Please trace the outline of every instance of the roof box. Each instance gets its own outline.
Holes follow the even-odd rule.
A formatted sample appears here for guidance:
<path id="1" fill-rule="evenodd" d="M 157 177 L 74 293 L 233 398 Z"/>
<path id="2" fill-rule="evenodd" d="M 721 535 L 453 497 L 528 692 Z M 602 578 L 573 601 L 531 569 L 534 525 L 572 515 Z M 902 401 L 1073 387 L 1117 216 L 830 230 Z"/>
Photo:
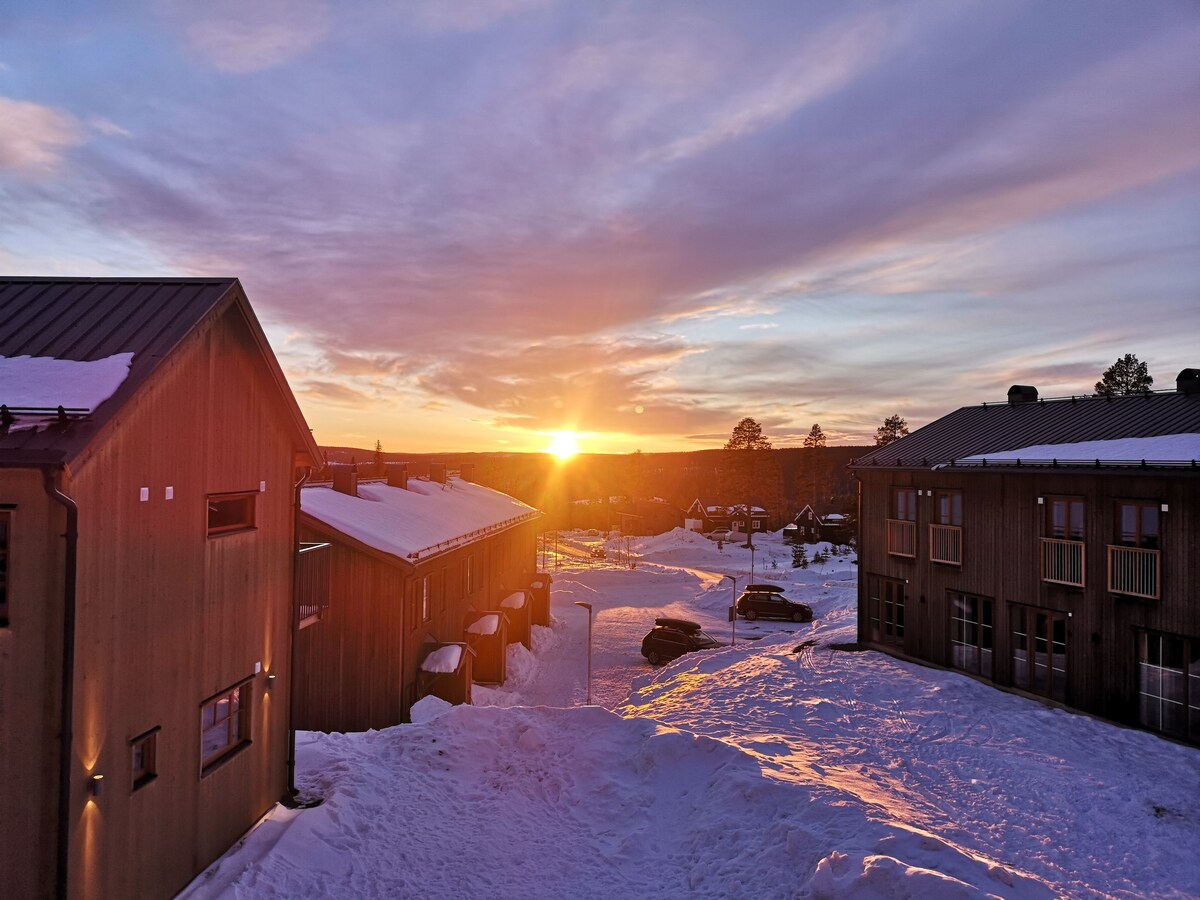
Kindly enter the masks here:
<path id="1" fill-rule="evenodd" d="M 1027 385 L 1012 385 L 1009 389 L 1007 395 L 1009 404 L 1027 403 L 1037 401 L 1038 397 L 1038 391 L 1036 387 Z"/>
<path id="2" fill-rule="evenodd" d="M 693 621 L 666 617 L 660 617 L 655 619 L 655 626 L 672 628 L 689 633 L 693 633 L 697 631 L 701 630 L 701 625 Z"/>

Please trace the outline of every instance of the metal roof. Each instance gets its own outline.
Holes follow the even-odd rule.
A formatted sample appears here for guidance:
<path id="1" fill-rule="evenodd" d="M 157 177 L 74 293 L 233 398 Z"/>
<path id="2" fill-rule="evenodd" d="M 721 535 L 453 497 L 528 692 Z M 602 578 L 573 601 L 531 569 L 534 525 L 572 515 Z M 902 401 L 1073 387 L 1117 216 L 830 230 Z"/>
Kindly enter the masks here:
<path id="1" fill-rule="evenodd" d="M 949 464 L 964 457 L 1014 450 L 1032 446 L 1192 433 L 1200 433 L 1200 394 L 1169 391 L 1110 397 L 1076 397 L 1028 402 L 986 404 L 960 408 L 899 440 L 856 459 L 850 466 L 857 468 L 926 468 Z"/>
<path id="2" fill-rule="evenodd" d="M 319 460 L 318 449 L 237 278 L 71 278 L 1 277 L 0 290 L 0 357 L 30 356 L 93 362 L 122 353 L 134 353 L 128 376 L 114 394 L 90 415 L 34 429 L 0 428 L 0 457 L 11 463 L 71 459 L 80 452 L 169 355 L 197 326 L 237 304 L 281 389 L 301 434 L 298 445 Z"/>

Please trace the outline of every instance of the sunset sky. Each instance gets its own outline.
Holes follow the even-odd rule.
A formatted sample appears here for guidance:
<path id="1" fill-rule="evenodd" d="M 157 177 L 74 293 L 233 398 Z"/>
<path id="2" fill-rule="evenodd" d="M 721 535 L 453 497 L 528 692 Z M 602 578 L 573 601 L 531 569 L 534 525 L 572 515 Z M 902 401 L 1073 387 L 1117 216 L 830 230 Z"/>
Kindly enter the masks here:
<path id="1" fill-rule="evenodd" d="M 421 0 L 384 4 L 291 0 L 132 1 L 8 0 L 0 6 L 0 273 L 11 275 L 236 275 L 244 283 L 319 442 L 407 450 L 544 450 L 565 430 L 588 452 L 717 448 L 742 416 L 754 416 L 777 446 L 798 445 L 816 421 L 834 443 L 868 443 L 884 417 L 899 412 L 915 427 L 964 404 L 1003 399 L 1011 383 L 1036 384 L 1043 397 L 1084 393 L 1120 354 L 1137 353 L 1162 389 L 1200 356 L 1200 3 L 1190 0 L 1139 2 L 601 2 L 597 0 Z"/>

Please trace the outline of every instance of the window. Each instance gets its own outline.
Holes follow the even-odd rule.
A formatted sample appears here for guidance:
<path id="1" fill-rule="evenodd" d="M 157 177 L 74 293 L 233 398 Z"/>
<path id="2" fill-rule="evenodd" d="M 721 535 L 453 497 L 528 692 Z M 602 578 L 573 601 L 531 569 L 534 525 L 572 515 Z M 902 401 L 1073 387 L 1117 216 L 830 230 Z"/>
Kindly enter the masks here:
<path id="1" fill-rule="evenodd" d="M 941 525 L 962 527 L 962 493 L 958 491 L 936 491 L 935 496 L 935 522 Z"/>
<path id="2" fill-rule="evenodd" d="M 1155 550 L 1159 549 L 1159 504 L 1139 501 L 1118 501 L 1116 504 L 1114 544 L 1119 546 Z"/>
<path id="3" fill-rule="evenodd" d="M 429 575 L 421 576 L 420 583 L 421 621 L 428 622 L 431 618 L 431 578 Z"/>
<path id="4" fill-rule="evenodd" d="M 1016 687 L 1060 701 L 1066 701 L 1067 665 L 1067 614 L 1041 609 L 1014 605 L 1010 612 L 1012 632 L 1012 684 Z"/>
<path id="5" fill-rule="evenodd" d="M 153 781 L 157 777 L 156 758 L 156 742 L 160 727 L 156 727 L 130 740 L 132 789 L 136 791 Z"/>
<path id="6" fill-rule="evenodd" d="M 1200 640 L 1158 633 L 1144 633 L 1139 636 L 1139 720 L 1143 726 L 1179 738 L 1200 743 Z"/>
<path id="7" fill-rule="evenodd" d="M 934 496 L 934 516 L 929 528 L 930 547 L 929 545 L 930 562 L 958 565 L 962 565 L 962 516 L 963 500 L 962 493 L 958 491 L 935 491 Z"/>
<path id="8" fill-rule="evenodd" d="M 249 680 L 208 700 L 201 706 L 201 754 L 202 774 L 206 774 L 213 766 L 242 746 L 249 744 Z"/>
<path id="9" fill-rule="evenodd" d="M 893 487 L 891 495 L 891 518 L 906 521 L 916 521 L 916 489 L 909 487 Z"/>
<path id="10" fill-rule="evenodd" d="M 903 644 L 905 623 L 904 592 L 904 582 L 872 575 L 868 579 L 868 614 L 870 623 L 871 639 L 886 643 Z"/>
<path id="11" fill-rule="evenodd" d="M 243 493 L 209 495 L 207 506 L 208 525 L 207 532 L 209 536 L 214 536 L 251 530 L 255 527 L 255 509 L 257 492 L 245 492 Z"/>
<path id="12" fill-rule="evenodd" d="M 954 668 L 992 678 L 993 639 L 993 601 L 989 598 L 983 598 L 951 591 L 949 599 L 951 606 L 951 663 Z"/>
<path id="13" fill-rule="evenodd" d="M 9 623 L 8 614 L 8 596 L 9 552 L 12 517 L 13 513 L 11 509 L 0 508 L 0 627 L 7 627 Z"/>
<path id="14" fill-rule="evenodd" d="M 474 554 L 469 554 L 464 562 L 464 595 L 467 596 L 474 594 L 476 590 L 476 559 Z"/>
<path id="15" fill-rule="evenodd" d="M 1045 535 L 1050 538 L 1075 541 L 1083 541 L 1085 537 L 1084 519 L 1085 513 L 1084 499 L 1076 497 L 1047 497 L 1046 502 L 1046 526 Z"/>
<path id="16" fill-rule="evenodd" d="M 439 570 L 434 581 L 434 588 L 438 601 L 438 607 L 443 614 L 447 612 L 448 604 L 447 575 L 447 569 L 444 567 Z"/>
<path id="17" fill-rule="evenodd" d="M 916 489 L 909 487 L 893 487 L 891 492 L 890 516 L 886 522 L 887 551 L 890 555 L 915 558 L 916 554 Z"/>

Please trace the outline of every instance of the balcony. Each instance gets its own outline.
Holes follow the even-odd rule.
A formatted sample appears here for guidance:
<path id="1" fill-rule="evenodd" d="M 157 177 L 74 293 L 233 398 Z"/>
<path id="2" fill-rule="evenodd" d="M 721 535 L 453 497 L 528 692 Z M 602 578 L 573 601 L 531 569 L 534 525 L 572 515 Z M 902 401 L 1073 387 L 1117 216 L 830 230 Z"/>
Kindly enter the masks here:
<path id="1" fill-rule="evenodd" d="M 887 550 L 888 554 L 902 557 L 915 558 L 916 554 L 916 522 L 907 520 L 886 519 Z"/>
<path id="2" fill-rule="evenodd" d="M 962 566 L 962 530 L 961 526 L 931 524 L 929 537 L 930 543 L 930 562 Z"/>
<path id="3" fill-rule="evenodd" d="M 1121 546 L 1108 545 L 1108 590 L 1112 593 L 1148 599 L 1160 599 L 1160 552 L 1155 550 Z"/>
<path id="4" fill-rule="evenodd" d="M 328 609 L 330 589 L 330 543 L 301 543 L 298 552 L 298 564 L 296 588 L 296 601 L 298 605 L 299 628 L 304 628 L 319 621 Z"/>
<path id="5" fill-rule="evenodd" d="M 1085 587 L 1085 550 L 1083 542 L 1051 538 L 1041 538 L 1041 563 L 1042 581 L 1077 587 Z"/>

